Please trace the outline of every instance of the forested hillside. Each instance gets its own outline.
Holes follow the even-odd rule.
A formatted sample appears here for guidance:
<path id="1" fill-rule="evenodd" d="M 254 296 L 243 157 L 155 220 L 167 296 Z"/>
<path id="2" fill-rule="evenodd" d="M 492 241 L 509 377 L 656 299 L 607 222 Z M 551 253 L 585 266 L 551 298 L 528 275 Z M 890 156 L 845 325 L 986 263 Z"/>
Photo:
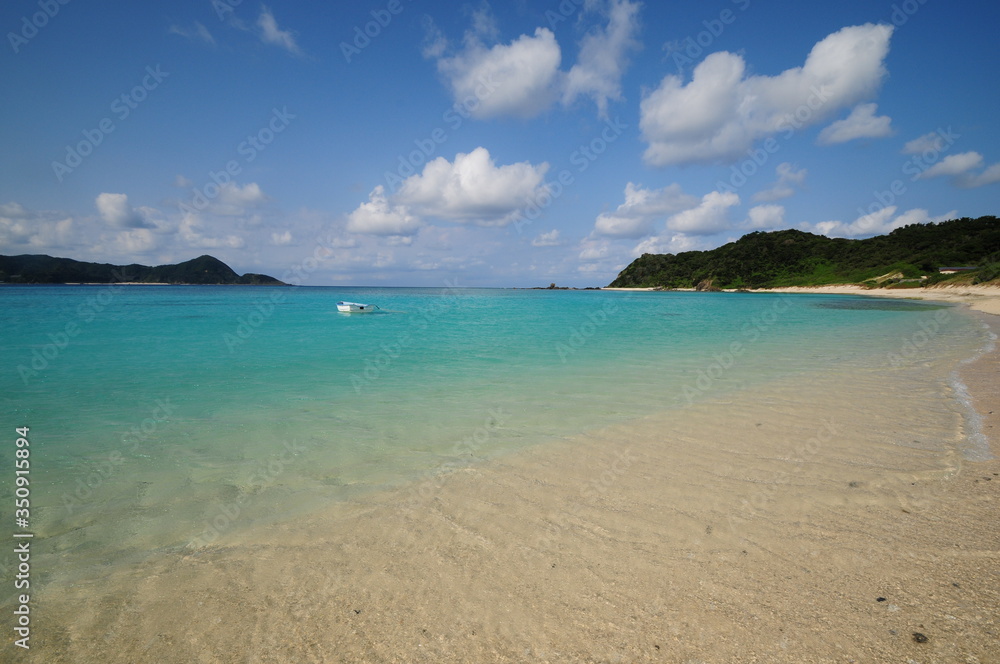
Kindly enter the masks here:
<path id="1" fill-rule="evenodd" d="M 142 283 L 203 284 L 282 285 L 280 281 L 266 275 L 250 273 L 241 276 L 221 261 L 207 254 L 182 263 L 152 267 L 135 264 L 122 266 L 109 264 L 84 262 L 66 258 L 58 258 L 45 255 L 20 255 L 16 256 L 0 256 L 0 282 L 26 284 L 101 283 L 137 282 Z"/>
<path id="2" fill-rule="evenodd" d="M 980 282 L 996 279 L 1000 274 L 1000 226 L 997 217 L 986 216 L 975 219 L 964 218 L 933 224 L 916 224 L 900 228 L 886 235 L 857 240 L 830 238 L 797 230 L 749 233 L 736 241 L 712 250 L 683 252 L 678 254 L 643 254 L 621 272 L 609 287 L 645 287 L 690 288 L 708 284 L 716 288 L 756 288 L 818 285 L 838 283 L 862 283 L 888 273 L 899 272 L 903 277 L 914 279 L 927 276 L 930 283 L 939 279 L 938 268 L 948 266 L 982 266 L 971 279 Z"/>

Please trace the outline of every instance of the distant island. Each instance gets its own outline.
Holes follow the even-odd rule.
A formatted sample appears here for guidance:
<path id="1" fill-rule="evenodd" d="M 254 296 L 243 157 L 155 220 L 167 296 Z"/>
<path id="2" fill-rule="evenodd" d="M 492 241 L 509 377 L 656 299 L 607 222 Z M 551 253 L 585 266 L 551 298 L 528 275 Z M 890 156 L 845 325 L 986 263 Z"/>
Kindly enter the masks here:
<path id="1" fill-rule="evenodd" d="M 45 255 L 19 255 L 15 256 L 0 256 L 0 282 L 10 284 L 91 284 L 124 283 L 185 285 L 287 285 L 268 275 L 250 273 L 239 275 L 226 264 L 208 254 L 182 263 L 152 267 L 136 264 L 125 265 L 85 262 Z"/>
<path id="2" fill-rule="evenodd" d="M 1000 222 L 993 215 L 975 219 L 963 218 L 937 223 L 907 225 L 885 235 L 857 240 L 831 238 L 797 230 L 748 233 L 738 240 L 712 250 L 683 252 L 676 254 L 644 254 L 627 266 L 609 286 L 613 288 L 692 288 L 704 290 L 774 288 L 794 286 L 816 286 L 836 284 L 859 284 L 869 287 L 907 288 L 947 283 L 985 283 L 1000 279 Z"/>

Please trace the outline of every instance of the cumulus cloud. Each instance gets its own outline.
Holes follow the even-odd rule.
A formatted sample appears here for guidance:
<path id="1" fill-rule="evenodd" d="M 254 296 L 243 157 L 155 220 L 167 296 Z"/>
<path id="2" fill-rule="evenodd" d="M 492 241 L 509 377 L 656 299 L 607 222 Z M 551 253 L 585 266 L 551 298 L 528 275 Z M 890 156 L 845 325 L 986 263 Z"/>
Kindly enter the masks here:
<path id="1" fill-rule="evenodd" d="M 290 231 L 286 230 L 280 233 L 276 232 L 271 232 L 271 244 L 277 246 L 286 246 L 291 244 L 293 237 Z"/>
<path id="2" fill-rule="evenodd" d="M 913 224 L 935 223 L 954 218 L 958 212 L 953 210 L 943 215 L 931 217 L 926 209 L 912 209 L 904 213 L 897 215 L 897 206 L 888 206 L 875 212 L 861 216 L 851 222 L 835 221 L 826 221 L 813 224 L 806 223 L 801 225 L 804 229 L 832 237 L 854 238 L 885 234 L 902 227 Z"/>
<path id="3" fill-rule="evenodd" d="M 126 194 L 112 193 L 101 193 L 96 197 L 95 204 L 102 219 L 111 226 L 121 228 L 140 228 L 148 226 L 140 212 L 132 208 L 128 203 L 128 198 Z"/>
<path id="4" fill-rule="evenodd" d="M 777 228 L 784 224 L 784 219 L 785 209 L 782 205 L 769 204 L 752 207 L 748 212 L 748 223 L 750 227 L 756 230 Z"/>
<path id="5" fill-rule="evenodd" d="M 347 230 L 354 233 L 388 236 L 410 235 L 417 232 L 420 226 L 420 220 L 409 212 L 405 206 L 391 204 L 382 185 L 378 185 L 370 194 L 368 203 L 363 203 L 348 216 Z"/>
<path id="6" fill-rule="evenodd" d="M 257 27 L 259 28 L 261 40 L 265 43 L 280 47 L 295 55 L 301 55 L 302 52 L 296 41 L 294 33 L 292 31 L 279 28 L 276 20 L 270 9 L 263 5 L 257 21 Z"/>
<path id="7" fill-rule="evenodd" d="M 102 194 L 95 199 L 99 215 L 77 218 L 62 212 L 29 210 L 16 203 L 0 206 L 0 245 L 18 253 L 47 253 L 85 258 L 89 256 L 101 260 L 110 260 L 125 257 L 129 260 L 157 248 L 165 238 L 165 231 L 161 224 L 150 221 L 159 212 L 150 208 L 132 209 L 124 194 Z"/>
<path id="8" fill-rule="evenodd" d="M 994 164 L 977 172 L 973 172 L 983 168 L 984 158 L 980 153 L 973 151 L 963 153 L 948 155 L 919 174 L 917 179 L 927 179 L 935 177 L 951 177 L 954 185 L 963 188 L 974 188 L 1000 182 L 1000 163 Z"/>
<path id="9" fill-rule="evenodd" d="M 28 210 L 16 202 L 6 204 L 0 205 L 0 246 L 5 247 L 5 252 L 29 252 L 34 253 L 55 248 L 74 246 L 76 226 L 72 218 L 60 212 Z"/>
<path id="10" fill-rule="evenodd" d="M 535 30 L 534 36 L 523 35 L 508 44 L 498 44 L 489 48 L 476 40 L 468 44 L 462 53 L 438 60 L 438 69 L 448 80 L 456 102 L 461 103 L 471 100 L 477 102 L 466 104 L 474 117 L 484 118 L 500 115 L 535 116 L 551 105 L 555 97 L 554 85 L 559 71 L 561 52 L 552 31 L 540 27 Z"/>
<path id="11" fill-rule="evenodd" d="M 581 243 L 581 250 L 578 256 L 579 260 L 589 262 L 598 261 L 608 257 L 611 250 L 609 244 L 605 241 L 597 241 L 588 239 Z"/>
<path id="12" fill-rule="evenodd" d="M 813 47 L 803 66 L 789 69 L 775 76 L 747 75 L 745 61 L 741 56 L 727 52 L 717 52 L 709 55 L 694 69 L 692 81 L 686 83 L 677 74 L 664 77 L 658 87 L 645 95 L 640 105 L 640 127 L 649 145 L 644 154 L 645 162 L 655 166 L 732 161 L 751 148 L 755 141 L 783 131 L 790 131 L 821 122 L 839 110 L 856 104 L 876 92 L 887 72 L 884 65 L 893 28 L 886 25 L 867 24 L 845 28 L 824 38 Z"/>
<path id="13" fill-rule="evenodd" d="M 627 64 L 629 52 L 640 47 L 636 37 L 639 27 L 639 4 L 625 0 L 611 0 L 608 10 L 608 25 L 593 30 L 582 38 L 577 62 L 566 75 L 562 99 L 564 104 L 569 104 L 582 95 L 590 96 L 596 104 L 601 117 L 607 117 L 608 100 L 621 100 L 621 79 Z"/>
<path id="14" fill-rule="evenodd" d="M 549 247 L 558 246 L 562 244 L 559 231 L 554 229 L 546 233 L 542 233 L 532 240 L 531 245 L 537 247 Z"/>
<path id="15" fill-rule="evenodd" d="M 625 201 L 612 213 L 601 213 L 595 221 L 595 232 L 601 235 L 617 237 L 636 238 L 649 234 L 652 230 L 655 221 L 666 216 L 697 206 L 699 202 L 697 198 L 684 193 L 680 185 L 675 183 L 663 188 L 653 190 L 628 182 L 625 189 Z"/>
<path id="16" fill-rule="evenodd" d="M 735 193 L 713 191 L 703 196 L 701 202 L 694 208 L 682 211 L 670 217 L 667 221 L 666 226 L 669 230 L 690 235 L 708 235 L 727 230 L 731 227 L 728 214 L 729 208 L 739 205 L 740 199 Z"/>
<path id="17" fill-rule="evenodd" d="M 423 217 L 433 217 L 449 221 L 490 226 L 502 226 L 510 223 L 522 208 L 539 198 L 545 191 L 544 178 L 549 166 L 546 162 L 536 166 L 526 162 L 497 166 L 487 150 L 481 146 L 466 154 L 458 153 L 452 163 L 442 156 L 427 163 L 422 172 L 411 176 L 405 180 L 393 198 L 397 204 L 408 206 Z"/>
<path id="18" fill-rule="evenodd" d="M 801 186 L 808 172 L 805 168 L 799 169 L 789 162 L 783 162 L 775 168 L 779 179 L 769 188 L 756 193 L 752 197 L 752 201 L 763 202 L 769 202 L 791 197 L 795 192 L 797 187 Z"/>
<path id="19" fill-rule="evenodd" d="M 947 156 L 924 171 L 918 176 L 918 179 L 926 179 L 941 176 L 954 176 L 962 174 L 970 170 L 981 166 L 983 162 L 983 156 L 977 152 L 972 151 L 948 156 Z"/>
<path id="20" fill-rule="evenodd" d="M 665 254 L 670 253 L 674 254 L 698 249 L 700 244 L 697 238 L 681 233 L 659 236 L 652 236 L 642 241 L 634 248 L 633 253 L 640 255 L 645 253 L 658 254 Z"/>
<path id="21" fill-rule="evenodd" d="M 817 141 L 820 145 L 832 145 L 862 138 L 878 138 L 892 135 L 891 118 L 887 116 L 877 116 L 877 103 L 869 103 L 856 106 L 847 118 L 834 122 L 820 132 Z"/>
<path id="22" fill-rule="evenodd" d="M 147 253 L 158 246 L 158 237 L 153 231 L 147 228 L 136 228 L 118 232 L 112 235 L 103 249 L 117 255 L 134 255 Z"/>
<path id="23" fill-rule="evenodd" d="M 241 187 L 234 182 L 229 182 L 219 187 L 219 193 L 216 200 L 218 205 L 224 208 L 218 212 L 224 213 L 228 211 L 237 214 L 241 214 L 249 208 L 255 207 L 265 202 L 267 198 L 257 183 L 249 183 Z"/>
<path id="24" fill-rule="evenodd" d="M 539 27 L 531 34 L 523 34 L 508 43 L 496 43 L 499 31 L 487 4 L 473 13 L 471 29 L 466 32 L 461 49 L 448 56 L 449 43 L 433 21 L 424 21 L 425 36 L 422 51 L 425 57 L 436 59 L 439 71 L 449 85 L 456 103 L 465 106 L 474 117 L 485 118 L 499 116 L 534 117 L 548 109 L 558 100 L 567 106 L 583 95 L 594 100 L 602 117 L 607 117 L 608 101 L 621 99 L 621 82 L 630 52 L 639 46 L 636 37 L 639 27 L 638 13 L 641 5 L 630 0 L 588 0 L 581 15 L 597 14 L 604 22 L 593 27 L 581 40 L 577 62 L 567 71 L 561 70 L 562 50 L 550 28 Z"/>
<path id="25" fill-rule="evenodd" d="M 974 188 L 1000 182 L 1000 162 L 987 168 L 979 174 L 965 173 L 961 175 L 954 181 L 956 185 L 963 188 Z"/>

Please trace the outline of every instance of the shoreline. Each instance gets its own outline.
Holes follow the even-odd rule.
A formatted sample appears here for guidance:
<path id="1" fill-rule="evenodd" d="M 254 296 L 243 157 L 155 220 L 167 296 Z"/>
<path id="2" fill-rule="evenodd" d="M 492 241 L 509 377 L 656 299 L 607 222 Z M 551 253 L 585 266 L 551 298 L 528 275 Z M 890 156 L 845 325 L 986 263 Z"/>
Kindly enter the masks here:
<path id="1" fill-rule="evenodd" d="M 860 295 L 900 299 L 911 299 L 937 301 L 968 305 L 972 310 L 994 315 L 1000 315 L 1000 287 L 981 285 L 951 286 L 905 289 L 868 289 L 854 285 L 834 285 L 830 286 L 802 287 L 792 287 L 769 289 L 759 289 L 748 292 L 765 292 L 784 293 Z"/>
<path id="2" fill-rule="evenodd" d="M 837 284 L 839 285 L 786 287 L 765 289 L 753 289 L 744 291 L 726 290 L 721 292 L 812 294 L 859 295 L 863 296 L 938 301 L 968 305 L 972 310 L 1000 316 L 1000 286 L 978 285 L 945 286 L 905 289 L 868 289 L 852 284 Z M 664 289 L 652 287 L 650 288 L 601 288 L 607 291 L 636 292 L 696 292 L 695 289 Z"/>

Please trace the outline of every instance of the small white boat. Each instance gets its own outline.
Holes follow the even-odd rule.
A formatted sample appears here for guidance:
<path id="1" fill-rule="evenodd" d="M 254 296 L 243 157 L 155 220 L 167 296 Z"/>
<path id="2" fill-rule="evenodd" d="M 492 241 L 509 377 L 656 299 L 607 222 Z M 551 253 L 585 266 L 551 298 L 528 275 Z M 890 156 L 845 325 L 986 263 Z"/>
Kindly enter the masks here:
<path id="1" fill-rule="evenodd" d="M 357 303 L 353 302 L 341 301 L 337 303 L 338 311 L 346 313 L 366 313 L 374 311 L 378 309 L 376 305 Z"/>

